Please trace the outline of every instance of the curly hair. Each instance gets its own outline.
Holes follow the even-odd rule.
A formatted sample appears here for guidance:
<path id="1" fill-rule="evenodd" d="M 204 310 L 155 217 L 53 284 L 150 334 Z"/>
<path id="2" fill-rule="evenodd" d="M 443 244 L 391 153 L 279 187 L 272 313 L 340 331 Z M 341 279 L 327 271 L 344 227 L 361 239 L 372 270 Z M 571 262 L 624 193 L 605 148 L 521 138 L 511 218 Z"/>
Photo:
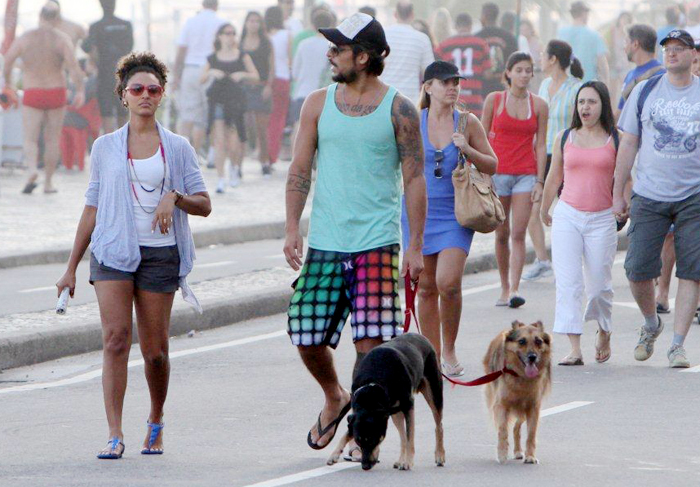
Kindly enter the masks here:
<path id="1" fill-rule="evenodd" d="M 140 72 L 155 74 L 164 89 L 167 82 L 167 75 L 168 69 L 165 64 L 161 61 L 152 52 L 133 53 L 133 52 L 120 59 L 117 65 L 115 76 L 116 80 L 115 92 L 121 101 L 123 93 L 127 86 L 129 79 L 134 75 Z"/>

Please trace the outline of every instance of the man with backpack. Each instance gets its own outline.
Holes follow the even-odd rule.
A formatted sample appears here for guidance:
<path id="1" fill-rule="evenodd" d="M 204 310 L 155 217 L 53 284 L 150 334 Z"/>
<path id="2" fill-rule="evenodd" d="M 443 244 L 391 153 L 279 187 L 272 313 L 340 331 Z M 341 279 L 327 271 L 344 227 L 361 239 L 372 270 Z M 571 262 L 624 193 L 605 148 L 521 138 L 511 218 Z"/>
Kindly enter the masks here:
<path id="1" fill-rule="evenodd" d="M 645 320 L 634 354 L 636 360 L 646 360 L 653 354 L 654 344 L 664 326 L 656 310 L 654 281 L 660 274 L 662 245 L 671 225 L 675 227 L 675 245 L 679 283 L 676 301 L 673 341 L 667 354 L 670 367 L 687 368 L 689 364 L 683 344 L 694 316 L 700 292 L 700 171 L 700 152 L 698 148 L 700 133 L 700 80 L 691 73 L 695 50 L 692 36 L 684 30 L 673 30 L 661 41 L 667 73 L 643 81 L 632 91 L 620 117 L 619 128 L 624 132 L 617 158 L 613 196 L 613 211 L 620 220 L 627 215 L 628 206 L 622 192 L 638 155 L 637 176 L 629 210 L 631 224 L 628 233 L 630 241 L 625 263 L 625 268 L 632 292 Z"/>
<path id="2" fill-rule="evenodd" d="M 628 29 L 628 33 L 625 45 L 625 52 L 629 61 L 635 63 L 635 68 L 629 71 L 624 80 L 621 96 L 618 104 L 614 112 L 616 121 L 618 120 L 626 101 L 637 84 L 658 74 L 662 74 L 666 71 L 662 63 L 655 58 L 655 53 L 657 38 L 656 33 L 652 27 L 644 24 L 635 24 Z"/>

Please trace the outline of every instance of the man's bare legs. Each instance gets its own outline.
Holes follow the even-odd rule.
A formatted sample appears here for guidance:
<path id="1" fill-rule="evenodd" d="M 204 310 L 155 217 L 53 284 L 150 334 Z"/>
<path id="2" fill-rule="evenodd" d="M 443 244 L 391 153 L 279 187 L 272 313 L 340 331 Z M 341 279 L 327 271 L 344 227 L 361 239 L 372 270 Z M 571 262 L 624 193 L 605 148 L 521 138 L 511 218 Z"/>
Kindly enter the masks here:
<path id="1" fill-rule="evenodd" d="M 674 335 L 679 335 L 685 337 L 688 333 L 691 324 L 697 309 L 698 300 L 700 296 L 700 281 L 695 281 L 679 278 L 679 282 L 675 304 L 674 319 Z"/>
<path id="2" fill-rule="evenodd" d="M 325 398 L 325 402 L 320 419 L 323 428 L 335 419 L 343 408 L 351 399 L 350 393 L 340 385 L 334 363 L 332 350 L 327 346 L 310 346 L 306 347 L 298 347 L 302 360 L 309 371 L 322 388 Z M 374 348 L 382 343 L 381 337 L 377 339 L 364 339 L 355 343 L 357 354 L 355 369 L 364 356 Z M 320 446 L 325 447 L 330 443 L 329 439 L 335 433 L 333 429 L 321 438 L 317 436 L 316 420 L 310 429 L 312 441 Z M 349 447 L 352 449 L 352 442 Z"/>
<path id="3" fill-rule="evenodd" d="M 23 134 L 23 159 L 29 170 L 29 176 L 27 182 L 27 190 L 38 178 L 38 143 L 42 124 L 44 117 L 44 111 L 32 108 L 24 105 L 22 108 Z"/>
<path id="4" fill-rule="evenodd" d="M 337 375 L 334 364 L 333 355 L 329 346 L 302 346 L 298 347 L 303 362 L 307 369 L 322 388 L 326 400 L 320 416 L 320 421 L 323 428 L 335 419 L 343 408 L 350 400 L 350 393 L 341 387 Z M 323 437 L 318 437 L 316 418 L 310 430 L 312 441 L 323 448 L 330 443 L 330 439 L 336 432 L 332 429 Z"/>
<path id="5" fill-rule="evenodd" d="M 661 254 L 662 264 L 661 274 L 657 281 L 658 287 L 657 286 L 656 303 L 657 303 L 668 309 L 669 307 L 669 297 L 670 285 L 673 273 L 673 269 L 676 261 L 674 242 L 675 242 L 674 234 L 671 232 L 666 235 L 663 245 Z"/>
<path id="6" fill-rule="evenodd" d="M 52 177 L 55 171 L 60 155 L 60 139 L 65 113 L 65 108 L 59 108 L 45 111 L 45 120 L 46 122 L 44 132 L 45 151 L 44 155 L 45 169 L 45 180 L 44 193 L 51 193 L 56 191 L 52 184 Z"/>
<path id="7" fill-rule="evenodd" d="M 644 316 L 652 316 L 656 315 L 654 282 L 651 278 L 650 280 L 640 281 L 629 281 L 631 291 L 640 310 Z"/>

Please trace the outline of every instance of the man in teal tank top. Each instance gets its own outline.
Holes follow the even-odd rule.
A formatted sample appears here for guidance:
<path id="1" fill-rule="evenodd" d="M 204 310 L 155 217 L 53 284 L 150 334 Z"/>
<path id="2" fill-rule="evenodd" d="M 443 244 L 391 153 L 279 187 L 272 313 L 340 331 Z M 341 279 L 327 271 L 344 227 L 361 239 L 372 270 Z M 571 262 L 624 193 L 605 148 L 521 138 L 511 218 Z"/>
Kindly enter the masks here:
<path id="1" fill-rule="evenodd" d="M 351 314 L 352 333 L 357 353 L 356 365 L 371 349 L 401 333 L 403 319 L 397 281 L 409 271 L 412 278 L 417 278 L 423 268 L 422 247 L 426 205 L 426 190 L 423 172 L 423 152 L 418 111 L 406 97 L 379 81 L 389 50 L 381 24 L 369 15 L 358 13 L 348 18 L 336 28 L 319 30 L 330 42 L 328 54 L 335 84 L 310 94 L 304 103 L 287 182 L 286 197 L 287 220 L 284 253 L 290 267 L 301 272 L 288 311 L 288 332 L 293 344 L 298 347 L 304 364 L 323 389 L 326 403 L 307 437 L 308 446 L 320 450 L 330 443 L 350 405 L 350 393 L 340 385 L 334 366 L 332 350 L 337 346 L 346 318 Z M 303 240 L 299 231 L 299 223 L 311 185 L 312 160 L 316 151 L 318 168 L 312 208 L 308 253 L 303 264 Z M 402 181 L 406 198 L 411 234 L 399 273 L 400 205 Z M 359 461 L 354 451 L 351 445 L 350 456 Z"/>

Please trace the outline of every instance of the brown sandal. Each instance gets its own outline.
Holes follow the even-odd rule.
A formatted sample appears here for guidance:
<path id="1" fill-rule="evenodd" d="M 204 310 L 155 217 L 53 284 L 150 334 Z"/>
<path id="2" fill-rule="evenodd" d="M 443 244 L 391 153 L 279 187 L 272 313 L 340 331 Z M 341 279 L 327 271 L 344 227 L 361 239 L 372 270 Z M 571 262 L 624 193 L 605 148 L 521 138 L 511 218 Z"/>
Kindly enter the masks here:
<path id="1" fill-rule="evenodd" d="M 600 332 L 600 328 L 596 332 L 596 344 L 595 348 L 596 352 L 596 361 L 599 363 L 603 363 L 609 360 L 611 356 L 611 352 L 610 339 L 612 332 L 602 332 L 607 338 L 603 347 L 598 347 L 598 336 Z"/>
<path id="2" fill-rule="evenodd" d="M 558 363 L 558 365 L 565 366 L 583 366 L 584 364 L 583 359 L 580 357 L 568 357 L 568 356 Z"/>

